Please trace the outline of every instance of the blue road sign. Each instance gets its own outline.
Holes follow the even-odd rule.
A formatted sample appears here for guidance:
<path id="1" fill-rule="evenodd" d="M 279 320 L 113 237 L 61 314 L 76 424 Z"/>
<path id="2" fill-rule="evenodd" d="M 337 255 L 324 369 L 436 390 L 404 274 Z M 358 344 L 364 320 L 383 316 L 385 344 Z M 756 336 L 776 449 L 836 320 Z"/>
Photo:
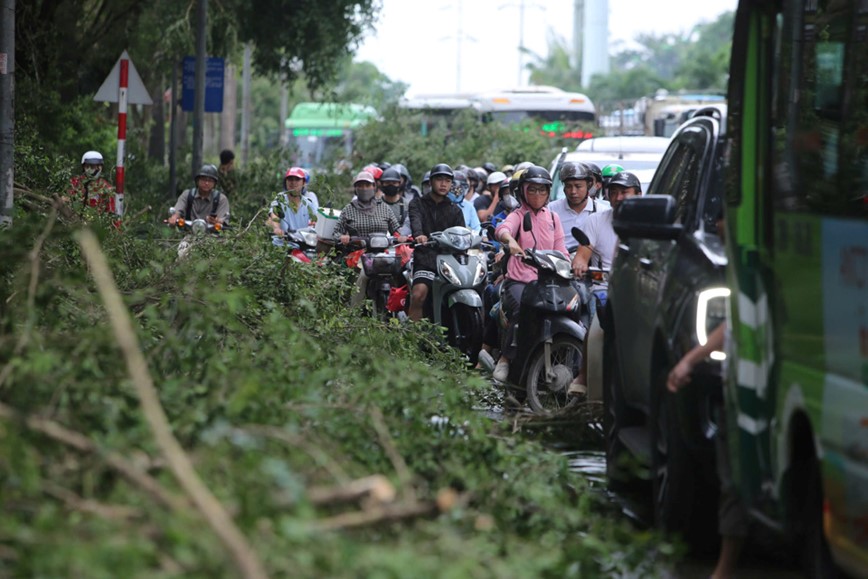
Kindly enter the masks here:
<path id="1" fill-rule="evenodd" d="M 224 59 L 217 57 L 207 57 L 206 62 L 205 89 L 205 112 L 222 112 L 223 106 L 224 78 Z M 195 98 L 195 57 L 189 55 L 183 59 L 182 110 L 187 111 L 193 111 Z"/>

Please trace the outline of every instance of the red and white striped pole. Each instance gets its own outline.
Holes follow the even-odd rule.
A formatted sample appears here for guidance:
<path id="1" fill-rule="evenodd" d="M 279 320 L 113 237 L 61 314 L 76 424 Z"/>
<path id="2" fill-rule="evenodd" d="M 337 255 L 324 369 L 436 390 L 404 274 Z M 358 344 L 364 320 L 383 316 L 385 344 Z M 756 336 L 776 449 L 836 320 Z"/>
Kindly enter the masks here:
<path id="1" fill-rule="evenodd" d="M 126 127 L 127 105 L 128 81 L 129 73 L 129 59 L 121 58 L 120 65 L 118 103 L 118 140 L 116 174 L 116 188 L 114 212 L 121 216 L 123 215 L 124 188 L 124 165 L 125 149 Z"/>

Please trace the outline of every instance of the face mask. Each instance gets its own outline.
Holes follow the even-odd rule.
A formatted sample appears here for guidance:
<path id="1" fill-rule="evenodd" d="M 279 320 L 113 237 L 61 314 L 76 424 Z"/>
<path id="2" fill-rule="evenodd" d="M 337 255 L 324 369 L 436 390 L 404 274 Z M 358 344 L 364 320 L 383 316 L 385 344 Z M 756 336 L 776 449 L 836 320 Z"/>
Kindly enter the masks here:
<path id="1" fill-rule="evenodd" d="M 448 195 L 449 199 L 454 203 L 459 203 L 463 201 L 464 199 L 464 195 L 459 191 L 450 191 Z"/>
<path id="2" fill-rule="evenodd" d="M 505 208 L 509 211 L 511 211 L 517 208 L 519 204 L 517 200 L 511 195 L 507 195 L 502 196 L 502 203 Z"/>
<path id="3" fill-rule="evenodd" d="M 367 203 L 374 199 L 375 191 L 372 189 L 366 189 L 356 188 L 355 193 L 359 201 L 363 203 Z"/>
<path id="4" fill-rule="evenodd" d="M 86 166 L 84 170 L 85 175 L 89 178 L 95 178 L 99 176 L 101 172 L 101 167 L 97 166 Z"/>
<path id="5" fill-rule="evenodd" d="M 382 186 L 383 193 L 388 196 L 394 196 L 400 193 L 400 186 L 395 185 Z"/>
<path id="6" fill-rule="evenodd" d="M 596 185 L 590 189 L 588 195 L 592 198 L 596 198 L 600 190 L 599 186 Z"/>

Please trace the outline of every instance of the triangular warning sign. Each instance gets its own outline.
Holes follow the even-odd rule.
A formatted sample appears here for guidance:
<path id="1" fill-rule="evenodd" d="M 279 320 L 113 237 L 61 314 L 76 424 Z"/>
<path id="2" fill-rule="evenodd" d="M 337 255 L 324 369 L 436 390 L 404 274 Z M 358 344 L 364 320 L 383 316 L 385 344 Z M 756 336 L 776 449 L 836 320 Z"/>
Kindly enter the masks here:
<path id="1" fill-rule="evenodd" d="M 105 80 L 94 97 L 94 101 L 109 102 L 118 102 L 118 98 L 120 75 L 120 61 L 125 59 L 129 61 L 128 72 L 128 85 L 127 100 L 128 104 L 138 104 L 151 105 L 153 102 L 146 88 L 126 50 L 124 50 L 122 54 Z"/>

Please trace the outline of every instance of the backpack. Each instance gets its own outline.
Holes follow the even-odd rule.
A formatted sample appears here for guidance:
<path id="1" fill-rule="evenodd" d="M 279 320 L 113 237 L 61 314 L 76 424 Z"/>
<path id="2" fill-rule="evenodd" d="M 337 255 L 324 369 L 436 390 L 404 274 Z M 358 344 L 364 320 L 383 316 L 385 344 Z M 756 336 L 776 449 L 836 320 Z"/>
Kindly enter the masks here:
<path id="1" fill-rule="evenodd" d="M 191 221 L 193 201 L 196 195 L 196 189 L 191 187 L 188 191 L 184 220 L 187 221 Z M 219 190 L 215 189 L 212 193 L 212 202 L 211 215 L 216 217 L 221 195 Z"/>

